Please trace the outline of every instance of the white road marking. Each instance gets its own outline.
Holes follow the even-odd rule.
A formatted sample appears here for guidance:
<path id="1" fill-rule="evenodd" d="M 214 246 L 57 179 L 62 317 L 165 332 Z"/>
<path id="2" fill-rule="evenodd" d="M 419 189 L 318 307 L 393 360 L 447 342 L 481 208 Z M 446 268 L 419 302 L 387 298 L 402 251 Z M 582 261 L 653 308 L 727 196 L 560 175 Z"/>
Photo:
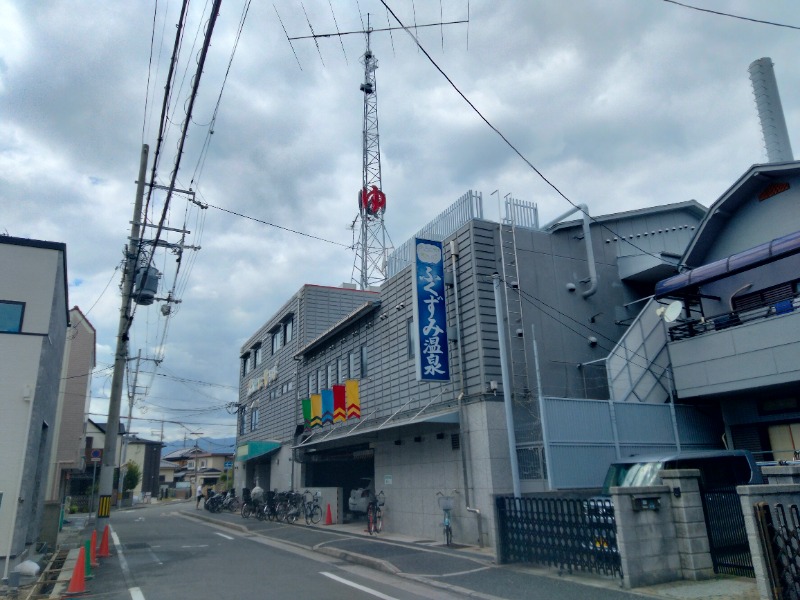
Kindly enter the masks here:
<path id="1" fill-rule="evenodd" d="M 186 545 L 180 546 L 183 548 L 204 548 L 209 546 L 207 544 L 203 544 L 201 545 Z"/>
<path id="2" fill-rule="evenodd" d="M 109 526 L 111 537 L 115 546 L 119 559 L 120 565 L 123 572 L 124 579 L 128 585 L 132 584 L 130 570 L 127 561 L 124 556 L 119 538 L 116 532 Z"/>
<path id="3" fill-rule="evenodd" d="M 232 537 L 219 532 L 214 532 L 215 534 L 220 536 L 226 539 L 230 540 L 234 540 L 234 538 Z"/>
<path id="4" fill-rule="evenodd" d="M 345 579 L 328 572 L 320 572 L 320 574 L 346 585 L 360 590 L 383 600 L 398 600 L 390 596 L 384 594 L 378 591 Z"/>
<path id="5" fill-rule="evenodd" d="M 147 551 L 150 555 L 152 557 L 153 561 L 159 565 L 163 565 L 163 563 L 155 554 L 152 550 L 153 549 L 148 548 Z"/>
<path id="6" fill-rule="evenodd" d="M 132 600 L 145 600 L 145 597 L 141 591 L 140 588 L 136 587 L 137 588 L 131 588 L 130 587 L 129 592 L 131 595 Z"/>

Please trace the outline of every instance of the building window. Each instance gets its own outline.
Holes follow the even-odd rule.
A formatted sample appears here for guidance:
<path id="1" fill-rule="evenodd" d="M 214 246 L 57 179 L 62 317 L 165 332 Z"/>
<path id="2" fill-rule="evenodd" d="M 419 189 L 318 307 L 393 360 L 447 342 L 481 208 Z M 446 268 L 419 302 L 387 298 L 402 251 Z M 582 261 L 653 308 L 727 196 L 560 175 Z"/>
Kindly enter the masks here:
<path id="1" fill-rule="evenodd" d="M 360 375 L 363 379 L 368 373 L 368 349 L 366 345 L 362 345 L 361 348 L 360 373 Z"/>
<path id="2" fill-rule="evenodd" d="M 346 358 L 338 358 L 338 382 L 342 383 L 349 378 L 347 367 L 348 367 L 348 362 Z"/>
<path id="3" fill-rule="evenodd" d="M 239 411 L 239 434 L 244 435 L 246 431 L 246 409 L 242 406 Z"/>
<path id="4" fill-rule="evenodd" d="M 336 380 L 336 363 L 332 363 L 328 365 L 327 371 L 328 375 L 327 386 L 328 389 L 332 389 L 332 386 L 337 383 Z"/>
<path id="5" fill-rule="evenodd" d="M 312 373 L 308 377 L 308 392 L 309 396 L 317 392 L 316 385 L 316 375 Z"/>
<path id="6" fill-rule="evenodd" d="M 325 389 L 325 369 L 318 369 L 317 374 L 317 393 L 321 392 L 321 390 Z"/>
<path id="7" fill-rule="evenodd" d="M 202 469 L 206 468 L 207 465 L 206 460 L 201 460 L 200 463 L 200 467 L 198 468 Z"/>
<path id="8" fill-rule="evenodd" d="M 282 330 L 280 326 L 271 332 L 272 354 L 276 354 L 282 346 Z"/>
<path id="9" fill-rule="evenodd" d="M 187 463 L 187 469 L 192 470 L 194 470 L 195 466 L 195 461 L 193 460 L 189 460 Z"/>
<path id="10" fill-rule="evenodd" d="M 252 366 L 254 370 L 257 367 L 261 361 L 261 343 L 259 342 L 253 346 L 252 351 Z"/>
<path id="11" fill-rule="evenodd" d="M 294 385 L 293 380 L 290 380 L 287 384 L 287 391 L 290 392 L 294 390 Z"/>
<path id="12" fill-rule="evenodd" d="M 255 431 L 257 427 L 258 423 L 259 415 L 259 410 L 257 405 L 253 404 L 251 407 L 250 422 L 250 430 Z"/>
<path id="13" fill-rule="evenodd" d="M 407 319 L 407 329 L 408 351 L 408 358 L 415 358 L 416 338 L 416 331 L 413 319 Z"/>
<path id="14" fill-rule="evenodd" d="M 289 343 L 293 338 L 293 316 L 288 317 L 283 323 L 284 337 L 284 343 Z"/>
<path id="15" fill-rule="evenodd" d="M 11 333 L 17 333 L 21 332 L 24 313 L 25 303 L 12 301 L 0 301 L 0 332 Z"/>
<path id="16" fill-rule="evenodd" d="M 241 376 L 243 377 L 247 376 L 250 354 L 249 352 L 242 355 L 241 358 L 242 363 L 241 368 Z"/>
<path id="17" fill-rule="evenodd" d="M 349 375 L 348 373 L 349 378 L 355 378 L 357 374 L 357 356 L 355 352 L 350 352 L 349 355 Z"/>

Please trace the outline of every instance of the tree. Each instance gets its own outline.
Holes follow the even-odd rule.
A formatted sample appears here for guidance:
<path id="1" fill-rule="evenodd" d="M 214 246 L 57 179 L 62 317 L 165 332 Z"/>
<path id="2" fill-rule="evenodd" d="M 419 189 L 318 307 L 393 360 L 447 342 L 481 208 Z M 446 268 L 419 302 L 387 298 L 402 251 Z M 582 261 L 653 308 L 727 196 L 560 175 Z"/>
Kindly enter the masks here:
<path id="1" fill-rule="evenodd" d="M 126 465 L 126 470 L 123 481 L 123 493 L 133 489 L 138 485 L 141 480 L 142 476 L 139 465 L 132 461 L 128 461 Z"/>

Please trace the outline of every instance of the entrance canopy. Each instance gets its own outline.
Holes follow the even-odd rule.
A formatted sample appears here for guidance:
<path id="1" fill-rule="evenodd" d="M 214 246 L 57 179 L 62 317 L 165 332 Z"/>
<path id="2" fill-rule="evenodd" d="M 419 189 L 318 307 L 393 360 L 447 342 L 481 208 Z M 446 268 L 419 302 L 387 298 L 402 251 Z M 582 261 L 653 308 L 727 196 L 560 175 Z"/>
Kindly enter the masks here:
<path id="1" fill-rule="evenodd" d="M 456 424 L 460 421 L 457 407 L 448 406 L 446 409 L 438 412 L 418 413 L 410 418 L 397 418 L 397 413 L 389 417 L 373 418 L 367 417 L 351 427 L 342 427 L 325 430 L 319 429 L 306 436 L 304 440 L 292 448 L 305 448 L 324 443 L 349 439 L 355 441 L 355 437 L 371 434 L 375 434 L 381 431 L 400 427 L 427 423 Z"/>
<path id="2" fill-rule="evenodd" d="M 238 446 L 236 452 L 236 460 L 241 461 L 246 461 L 261 457 L 265 457 L 279 450 L 281 446 L 281 442 L 266 440 L 268 441 L 251 441 Z"/>

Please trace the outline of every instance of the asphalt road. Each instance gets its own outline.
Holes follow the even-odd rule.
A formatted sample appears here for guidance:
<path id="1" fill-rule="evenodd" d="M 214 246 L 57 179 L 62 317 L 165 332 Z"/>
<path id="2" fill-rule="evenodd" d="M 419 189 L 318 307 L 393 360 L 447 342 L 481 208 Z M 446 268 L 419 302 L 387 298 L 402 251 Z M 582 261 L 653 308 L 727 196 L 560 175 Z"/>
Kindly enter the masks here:
<path id="1" fill-rule="evenodd" d="M 382 598 L 386 600 L 414 600 L 421 599 L 450 600 L 464 596 L 360 566 L 256 534 L 231 531 L 181 516 L 179 508 L 174 505 L 118 512 L 112 515 L 113 558 L 104 560 L 102 566 L 95 570 L 95 578 L 87 583 L 89 595 L 114 600 L 173 600 L 178 598 L 234 600 L 240 598 L 270 599 L 274 598 L 352 600 Z"/>

